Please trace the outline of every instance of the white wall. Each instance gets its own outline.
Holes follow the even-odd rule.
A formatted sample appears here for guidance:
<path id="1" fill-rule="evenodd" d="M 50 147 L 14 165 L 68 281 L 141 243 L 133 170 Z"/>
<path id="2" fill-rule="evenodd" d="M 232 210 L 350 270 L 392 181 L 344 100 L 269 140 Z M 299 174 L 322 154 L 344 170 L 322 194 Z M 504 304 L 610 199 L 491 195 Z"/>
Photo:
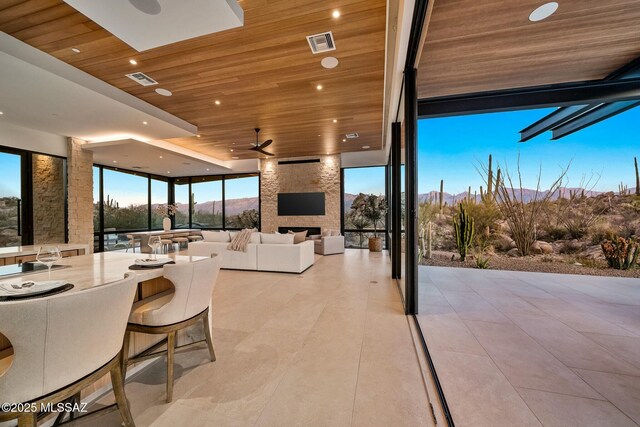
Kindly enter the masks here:
<path id="1" fill-rule="evenodd" d="M 10 147 L 59 156 L 67 157 L 67 145 L 65 137 L 22 127 L 7 123 L 0 117 L 0 146 Z"/>

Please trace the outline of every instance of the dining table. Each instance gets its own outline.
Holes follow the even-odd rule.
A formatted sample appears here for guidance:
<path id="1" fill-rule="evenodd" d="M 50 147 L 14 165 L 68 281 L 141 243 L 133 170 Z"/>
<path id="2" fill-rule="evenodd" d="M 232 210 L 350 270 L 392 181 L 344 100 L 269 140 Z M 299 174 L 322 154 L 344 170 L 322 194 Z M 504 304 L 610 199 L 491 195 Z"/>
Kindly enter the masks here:
<path id="1" fill-rule="evenodd" d="M 143 253 L 151 253 L 152 251 L 148 245 L 150 237 L 154 236 L 158 236 L 162 238 L 166 236 L 172 236 L 175 234 L 181 234 L 186 233 L 191 235 L 196 233 L 200 234 L 202 230 L 200 229 L 173 229 L 165 231 L 161 230 L 147 231 L 133 232 L 127 233 L 135 239 L 140 241 L 140 251 Z"/>
<path id="2" fill-rule="evenodd" d="M 134 274 L 138 283 L 135 298 L 133 303 L 173 288 L 173 284 L 163 277 L 163 268 L 149 268 L 137 269 L 135 265 L 137 259 L 148 258 L 148 255 L 117 252 L 103 252 L 60 259 L 56 264 L 56 268 L 52 269 L 50 279 L 47 271 L 0 276 L 0 282 L 11 281 L 35 282 L 53 280 L 66 282 L 74 286 L 63 292 L 70 293 L 80 292 L 94 287 L 120 280 L 128 273 Z M 158 344 L 163 338 L 159 336 L 139 334 L 133 333 L 129 347 L 129 357 L 138 354 Z M 2 366 L 10 366 L 10 359 L 13 355 L 11 343 L 2 333 L 2 325 L 0 325 L 0 377 L 2 373 Z M 167 254 L 163 258 L 169 258 L 171 263 L 179 264 L 197 261 L 207 257 Z M 177 337 L 178 344 L 184 344 L 198 340 L 193 331 L 185 330 L 183 334 Z M 89 390 L 83 392 L 83 396 L 108 384 L 106 377 L 104 381 L 99 381 Z M 18 300 L 0 300 L 0 312 L 3 304 Z"/>

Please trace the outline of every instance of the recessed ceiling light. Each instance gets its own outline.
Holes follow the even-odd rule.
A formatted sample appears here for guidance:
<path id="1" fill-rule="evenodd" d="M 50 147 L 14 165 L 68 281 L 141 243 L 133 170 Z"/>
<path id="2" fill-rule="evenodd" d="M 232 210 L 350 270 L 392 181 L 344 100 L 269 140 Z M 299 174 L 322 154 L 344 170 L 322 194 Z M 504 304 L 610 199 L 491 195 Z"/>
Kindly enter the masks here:
<path id="1" fill-rule="evenodd" d="M 142 125 L 146 125 L 149 123 L 146 121 L 141 122 L 144 124 Z"/>
<path id="2" fill-rule="evenodd" d="M 323 88 L 323 86 L 319 84 L 316 86 L 317 91 L 318 90 L 322 90 Z"/>
<path id="3" fill-rule="evenodd" d="M 129 62 L 132 65 L 137 65 L 137 61 L 134 59 L 130 59 Z"/>
<path id="4" fill-rule="evenodd" d="M 549 2 L 540 6 L 533 11 L 529 16 L 529 20 L 533 22 L 537 22 L 545 19 L 555 13 L 559 6 L 558 2 Z"/>
<path id="5" fill-rule="evenodd" d="M 239 159 L 239 157 L 235 156 L 233 156 L 232 159 Z"/>
<path id="6" fill-rule="evenodd" d="M 3 115 L 4 114 L 1 110 L 0 113 L 0 115 Z"/>
<path id="7" fill-rule="evenodd" d="M 80 53 L 81 51 L 77 48 L 71 48 L 72 52 L 76 53 Z"/>
<path id="8" fill-rule="evenodd" d="M 333 119 L 333 123 L 337 123 L 338 120 L 337 119 Z"/>
<path id="9" fill-rule="evenodd" d="M 164 156 L 159 156 L 160 159 L 164 158 L 162 157 Z"/>
<path id="10" fill-rule="evenodd" d="M 367 145 L 366 145 L 361 147 L 364 149 L 368 149 L 371 147 Z"/>
<path id="11" fill-rule="evenodd" d="M 338 18 L 340 17 L 340 13 L 339 10 L 334 10 L 332 13 L 333 18 Z"/>
<path id="12" fill-rule="evenodd" d="M 235 149 L 230 149 L 230 152 L 233 152 L 234 150 Z"/>
<path id="13" fill-rule="evenodd" d="M 155 89 L 155 92 L 163 96 L 172 96 L 172 92 L 166 89 L 162 88 L 159 88 Z"/>
<path id="14" fill-rule="evenodd" d="M 219 100 L 215 100 L 215 104 L 218 105 L 222 104 L 221 103 Z"/>
<path id="15" fill-rule="evenodd" d="M 168 171 L 166 172 L 170 174 L 172 172 Z"/>
<path id="16" fill-rule="evenodd" d="M 199 138 L 202 136 L 199 134 L 195 135 Z"/>
<path id="17" fill-rule="evenodd" d="M 342 142 L 346 142 L 346 139 L 342 139 Z"/>
<path id="18" fill-rule="evenodd" d="M 322 135 L 320 134 L 316 135 L 319 137 Z"/>
<path id="19" fill-rule="evenodd" d="M 116 159 L 115 161 L 114 159 L 113 163 L 117 163 Z"/>

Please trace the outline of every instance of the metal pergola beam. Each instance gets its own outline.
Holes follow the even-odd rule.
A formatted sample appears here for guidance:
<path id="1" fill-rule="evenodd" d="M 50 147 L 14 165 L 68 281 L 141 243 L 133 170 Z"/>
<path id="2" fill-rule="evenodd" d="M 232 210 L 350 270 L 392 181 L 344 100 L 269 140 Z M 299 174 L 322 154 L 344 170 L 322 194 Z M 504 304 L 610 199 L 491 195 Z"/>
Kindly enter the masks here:
<path id="1" fill-rule="evenodd" d="M 585 113 L 597 105 L 592 104 L 587 105 L 576 105 L 559 108 L 526 128 L 520 131 L 521 137 L 520 142 L 525 142 L 555 127 L 560 123 L 563 123 L 573 119 Z"/>
<path id="2" fill-rule="evenodd" d="M 552 132 L 553 132 L 552 140 L 556 140 L 571 134 L 592 125 L 640 105 L 640 101 L 636 100 L 637 101 L 623 101 L 612 103 L 603 104 L 595 108 L 583 115 L 554 128 Z"/>
<path id="3" fill-rule="evenodd" d="M 420 118 L 430 118 L 471 114 L 499 112 L 538 108 L 544 108 L 582 104 L 596 104 L 610 102 L 640 100 L 640 78 L 611 81 L 591 81 L 522 88 L 443 97 L 422 99 L 418 101 L 418 114 Z"/>

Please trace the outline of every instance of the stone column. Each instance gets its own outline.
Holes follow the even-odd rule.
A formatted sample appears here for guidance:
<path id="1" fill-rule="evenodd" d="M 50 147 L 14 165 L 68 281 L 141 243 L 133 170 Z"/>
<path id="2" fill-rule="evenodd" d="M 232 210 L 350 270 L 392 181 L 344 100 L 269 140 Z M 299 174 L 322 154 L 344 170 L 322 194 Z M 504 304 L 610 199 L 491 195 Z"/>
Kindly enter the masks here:
<path id="1" fill-rule="evenodd" d="M 64 212 L 64 161 L 56 157 L 40 154 L 33 154 L 32 167 L 33 191 L 33 221 L 34 243 L 36 245 L 47 243 L 64 243 L 65 233 Z"/>
<path id="2" fill-rule="evenodd" d="M 88 150 L 83 150 L 82 147 L 87 142 L 79 139 L 71 137 L 67 139 L 68 150 L 67 163 L 67 178 L 68 216 L 68 235 L 69 243 L 89 244 L 90 253 L 93 251 L 93 153 Z"/>

